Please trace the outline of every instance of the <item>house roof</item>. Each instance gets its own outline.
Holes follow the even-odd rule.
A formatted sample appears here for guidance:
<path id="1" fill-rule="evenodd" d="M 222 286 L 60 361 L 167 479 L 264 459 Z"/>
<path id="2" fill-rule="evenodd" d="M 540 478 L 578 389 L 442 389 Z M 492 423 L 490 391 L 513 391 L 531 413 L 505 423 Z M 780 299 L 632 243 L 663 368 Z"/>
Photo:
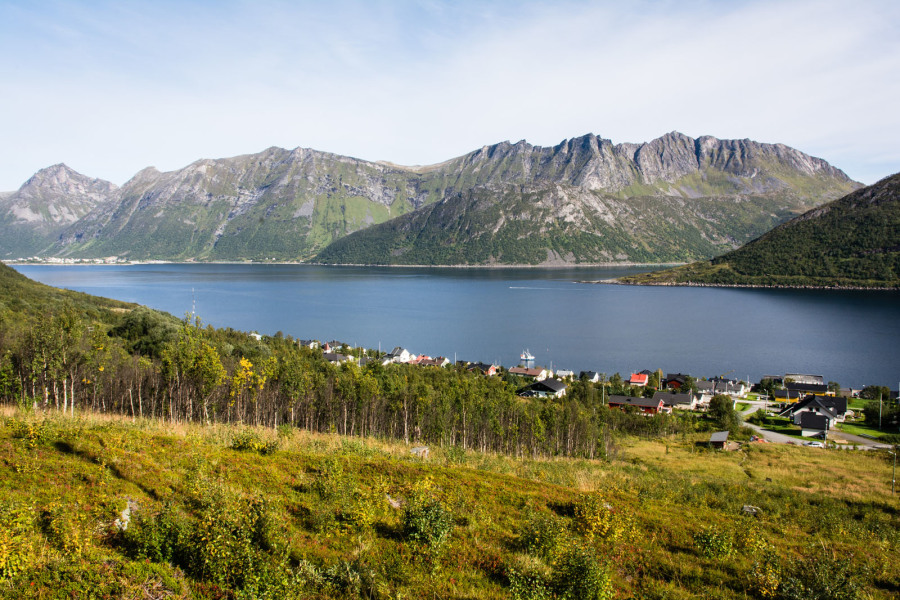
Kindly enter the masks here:
<path id="1" fill-rule="evenodd" d="M 812 384 L 820 385 L 825 384 L 824 376 L 818 375 L 795 373 L 786 373 L 783 379 L 790 379 L 797 383 Z"/>
<path id="2" fill-rule="evenodd" d="M 780 416 L 789 416 L 794 414 L 799 411 L 815 411 L 822 412 L 831 419 L 835 419 L 846 413 L 847 407 L 847 399 L 843 397 L 823 397 L 812 395 L 808 395 L 796 403 L 789 406 L 780 412 Z"/>
<path id="3" fill-rule="evenodd" d="M 660 405 L 660 401 L 651 398 L 635 397 L 615 395 L 611 395 L 608 399 L 608 404 L 613 405 L 627 405 L 645 408 L 658 408 Z"/>
<path id="4" fill-rule="evenodd" d="M 824 384 L 798 383 L 796 382 L 787 382 L 784 387 L 791 391 L 814 393 L 824 393 L 828 391 L 828 386 Z"/>
<path id="5" fill-rule="evenodd" d="M 712 433 L 710 439 L 710 443 L 723 443 L 727 442 L 730 431 L 720 431 Z"/>
<path id="6" fill-rule="evenodd" d="M 559 380 L 554 378 L 549 378 L 542 381 L 534 383 L 529 387 L 534 388 L 544 387 L 554 392 L 558 393 L 566 390 L 567 388 L 566 384 Z"/>
<path id="7" fill-rule="evenodd" d="M 649 379 L 649 375 L 638 373 L 632 373 L 629 380 L 631 384 L 636 385 L 646 385 Z"/>
<path id="8" fill-rule="evenodd" d="M 679 384 L 683 384 L 686 382 L 686 378 L 691 376 L 685 374 L 677 373 L 667 374 L 665 381 L 667 383 L 674 382 L 678 382 Z"/>
<path id="9" fill-rule="evenodd" d="M 540 376 L 544 372 L 544 368 L 534 368 L 518 367 L 514 367 L 509 369 L 509 373 L 517 375 L 522 375 L 534 377 Z"/>
<path id="10" fill-rule="evenodd" d="M 698 391 L 703 392 L 714 392 L 716 387 L 716 383 L 712 381 L 699 380 L 695 382 Z"/>
<path id="11" fill-rule="evenodd" d="M 811 412 L 802 412 L 800 416 L 800 427 L 803 429 L 827 430 L 829 421 L 826 416 Z"/>
<path id="12" fill-rule="evenodd" d="M 600 377 L 598 373 L 593 371 L 581 371 L 579 374 L 579 378 L 585 378 L 592 379 L 596 377 Z"/>
<path id="13" fill-rule="evenodd" d="M 335 353 L 328 353 L 324 353 L 323 356 L 327 361 L 332 362 L 343 362 L 351 358 L 343 354 Z"/>
<path id="14" fill-rule="evenodd" d="M 661 400 L 665 406 L 673 406 L 685 404 L 690 406 L 693 402 L 693 395 L 690 393 L 679 393 L 655 392 L 652 399 L 655 401 Z"/>

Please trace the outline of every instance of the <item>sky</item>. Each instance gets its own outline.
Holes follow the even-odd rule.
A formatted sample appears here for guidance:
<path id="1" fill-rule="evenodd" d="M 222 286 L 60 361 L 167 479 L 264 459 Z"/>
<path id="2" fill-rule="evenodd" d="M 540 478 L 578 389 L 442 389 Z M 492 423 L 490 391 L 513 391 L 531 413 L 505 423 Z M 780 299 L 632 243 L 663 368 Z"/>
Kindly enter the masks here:
<path id="1" fill-rule="evenodd" d="M 146 166 L 173 171 L 197 160 L 258 152 L 271 146 L 311 148 L 369 160 L 385 160 L 404 165 L 434 164 L 504 140 L 549 146 L 592 132 L 616 143 L 649 141 L 671 131 L 785 144 L 828 161 L 866 185 L 900 170 L 900 6 L 896 0 L 771 0 L 495 1 L 486 0 L 354 1 L 223 0 L 81 1 L 0 0 L 0 191 L 15 191 L 37 170 L 61 162 L 84 174 L 122 184 Z"/>

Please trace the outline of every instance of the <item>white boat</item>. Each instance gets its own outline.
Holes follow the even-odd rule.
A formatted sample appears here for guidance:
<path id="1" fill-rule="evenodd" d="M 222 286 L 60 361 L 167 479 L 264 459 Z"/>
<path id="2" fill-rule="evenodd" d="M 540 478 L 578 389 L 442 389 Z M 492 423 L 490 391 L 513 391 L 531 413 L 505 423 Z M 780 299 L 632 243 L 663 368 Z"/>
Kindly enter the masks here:
<path id="1" fill-rule="evenodd" d="M 520 359 L 524 361 L 533 361 L 536 357 L 530 353 L 528 349 L 525 349 L 520 356 Z"/>

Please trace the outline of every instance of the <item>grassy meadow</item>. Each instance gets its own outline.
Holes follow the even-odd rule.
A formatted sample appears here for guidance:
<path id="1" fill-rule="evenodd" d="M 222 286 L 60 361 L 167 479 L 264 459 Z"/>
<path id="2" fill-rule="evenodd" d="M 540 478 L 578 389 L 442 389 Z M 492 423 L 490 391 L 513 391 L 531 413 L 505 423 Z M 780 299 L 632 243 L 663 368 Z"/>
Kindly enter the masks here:
<path id="1" fill-rule="evenodd" d="M 608 460 L 532 459 L 436 447 L 420 458 L 403 442 L 308 432 L 300 429 L 181 424 L 84 413 L 69 418 L 7 407 L 0 414 L 0 596 L 10 598 L 671 598 L 733 598 L 888 599 L 900 593 L 900 520 L 897 497 L 891 497 L 891 457 L 885 453 L 753 444 L 737 452 L 716 452 L 704 447 L 709 434 L 689 434 L 657 440 L 620 439 Z"/>

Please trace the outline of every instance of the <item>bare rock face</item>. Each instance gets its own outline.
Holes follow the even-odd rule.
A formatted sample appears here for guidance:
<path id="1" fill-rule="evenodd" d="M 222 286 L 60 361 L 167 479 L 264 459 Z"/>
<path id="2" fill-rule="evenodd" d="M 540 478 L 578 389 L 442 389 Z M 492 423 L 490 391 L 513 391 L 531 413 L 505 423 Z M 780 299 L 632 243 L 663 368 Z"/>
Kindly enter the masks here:
<path id="1" fill-rule="evenodd" d="M 63 256 L 122 256 L 135 259 L 307 259 L 336 240 L 441 201 L 478 197 L 478 206 L 516 191 L 518 216 L 495 206 L 491 228 L 501 229 L 528 219 L 535 231 L 547 231 L 537 215 L 552 215 L 567 227 L 590 233 L 600 222 L 605 227 L 620 222 L 625 236 L 641 229 L 641 211 L 635 207 L 651 198 L 657 218 L 694 227 L 696 219 L 729 219 L 729 210 L 700 208 L 699 199 L 721 198 L 733 202 L 764 196 L 769 200 L 749 209 L 766 215 L 786 218 L 859 187 L 835 167 L 786 146 L 702 137 L 697 140 L 674 131 L 646 144 L 618 144 L 591 134 L 567 140 L 553 147 L 533 146 L 524 141 L 494 144 L 434 166 L 408 167 L 367 161 L 303 148 L 288 150 L 273 147 L 256 154 L 197 161 L 177 171 L 163 173 L 151 167 L 141 171 L 120 188 L 57 165 L 38 172 L 20 190 L 0 200 L 0 258 L 41 254 Z M 577 252 L 554 250 L 554 260 L 581 260 Z M 400 253 L 409 258 L 415 254 L 406 248 Z M 629 256 L 624 249 L 608 255 Z"/>
<path id="2" fill-rule="evenodd" d="M 73 223 L 96 207 L 108 201 L 117 188 L 114 184 L 98 179 L 92 179 L 80 174 L 63 164 L 57 164 L 39 171 L 34 175 L 16 192 L 10 195 L 4 200 L 2 208 L 16 221 L 31 224 L 38 227 L 45 225 L 65 225 Z"/>

